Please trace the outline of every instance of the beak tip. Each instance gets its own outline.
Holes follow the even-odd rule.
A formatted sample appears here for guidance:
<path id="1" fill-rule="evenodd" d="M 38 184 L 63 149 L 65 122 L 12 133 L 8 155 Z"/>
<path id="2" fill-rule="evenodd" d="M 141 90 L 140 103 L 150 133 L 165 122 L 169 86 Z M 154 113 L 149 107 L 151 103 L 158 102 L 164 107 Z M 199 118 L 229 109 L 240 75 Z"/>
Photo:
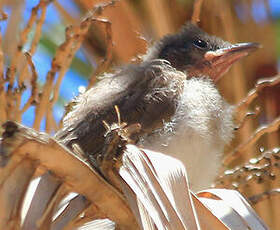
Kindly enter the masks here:
<path id="1" fill-rule="evenodd" d="M 261 48 L 263 47 L 260 43 L 254 42 L 251 42 L 247 43 L 243 43 L 237 44 L 237 50 L 243 51 L 242 50 L 251 52 Z"/>
<path id="2" fill-rule="evenodd" d="M 262 45 L 260 43 L 254 42 L 249 42 L 247 43 L 241 43 L 233 44 L 233 45 L 229 47 L 224 49 L 225 52 L 232 53 L 246 53 L 248 54 L 252 52 L 258 50 L 256 49 L 262 48 Z"/>
<path id="3" fill-rule="evenodd" d="M 260 49 L 258 48 L 263 48 L 263 45 L 259 43 L 255 42 L 252 42 L 252 43 L 248 43 L 249 47 L 250 45 L 251 44 L 252 49 L 253 48 Z"/>

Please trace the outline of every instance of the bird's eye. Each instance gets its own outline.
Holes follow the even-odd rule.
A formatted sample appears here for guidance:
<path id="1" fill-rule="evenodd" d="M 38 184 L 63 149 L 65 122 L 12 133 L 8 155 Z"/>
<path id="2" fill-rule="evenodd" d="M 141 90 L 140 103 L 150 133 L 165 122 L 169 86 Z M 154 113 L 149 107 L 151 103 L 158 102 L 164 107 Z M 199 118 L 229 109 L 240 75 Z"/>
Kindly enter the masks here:
<path id="1" fill-rule="evenodd" d="M 203 49 L 207 48 L 207 42 L 204 41 L 200 39 L 197 39 L 193 41 L 193 44 L 198 48 Z"/>

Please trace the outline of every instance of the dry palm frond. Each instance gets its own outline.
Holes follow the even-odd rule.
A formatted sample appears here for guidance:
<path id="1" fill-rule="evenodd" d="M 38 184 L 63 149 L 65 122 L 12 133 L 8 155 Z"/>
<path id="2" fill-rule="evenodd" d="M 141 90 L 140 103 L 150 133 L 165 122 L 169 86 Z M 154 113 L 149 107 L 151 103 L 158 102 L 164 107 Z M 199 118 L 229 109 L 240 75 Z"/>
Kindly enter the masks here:
<path id="1" fill-rule="evenodd" d="M 40 133 L 12 122 L 7 122 L 4 126 L 3 138 L 1 144 L 1 158 L 2 166 L 0 170 L 0 199 L 1 203 L 0 212 L 0 229 L 73 229 L 84 223 L 96 219 L 79 229 L 113 229 L 115 225 L 108 220 L 96 220 L 107 218 L 115 222 L 117 229 L 137 229 L 137 224 L 126 202 L 128 202 L 140 226 L 145 230 L 158 229 L 237 229 L 233 226 L 244 226 L 239 229 L 268 229 L 245 200 L 238 192 L 224 189 L 214 189 L 201 192 L 196 195 L 189 190 L 187 175 L 184 167 L 180 161 L 165 155 L 146 150 L 140 149 L 133 145 L 127 145 L 124 152 L 120 174 L 124 181 L 119 181 L 126 199 L 110 185 L 96 172 L 87 166 L 83 161 L 60 145 L 46 134 Z M 40 180 L 36 186 L 35 193 L 26 192 L 33 177 L 41 175 Z M 71 192 L 77 192 L 71 195 L 67 202 L 65 196 Z M 22 220 L 21 215 L 23 206 L 25 209 Z M 8 199 L 12 195 L 14 199 Z M 24 200 L 25 196 L 29 201 Z"/>
<path id="2" fill-rule="evenodd" d="M 123 196 L 110 185 L 96 172 L 92 169 L 84 162 L 66 149 L 46 134 L 39 133 L 31 129 L 24 127 L 12 122 L 6 122 L 4 126 L 3 138 L 1 144 L 1 160 L 2 166 L 0 169 L 0 201 L 1 205 L 0 212 L 0 229 L 8 229 L 19 228 L 21 221 L 20 215 L 24 197 L 29 183 L 36 174 L 43 175 L 31 202 L 30 208 L 27 212 L 23 225 L 24 229 L 30 229 L 35 226 L 52 226 L 51 229 L 60 229 L 80 222 L 85 216 L 92 219 L 109 218 L 116 223 L 119 229 L 130 229 L 130 225 L 137 229 L 137 225 L 133 216 L 125 201 Z M 68 207 L 57 217 L 53 220 L 56 210 L 61 201 L 68 192 L 75 192 L 80 194 L 69 202 Z M 86 216 L 89 208 L 94 209 L 94 214 L 92 217 Z M 84 211 L 85 215 L 79 215 Z"/>
<path id="3" fill-rule="evenodd" d="M 140 149 L 132 145 L 128 145 L 123 157 L 123 165 L 120 170 L 120 174 L 126 183 L 123 187 L 124 192 L 140 224 L 145 230 L 156 229 L 239 229 L 268 229 L 247 202 L 237 191 L 222 189 L 211 189 L 200 192 L 195 195 L 189 190 L 188 183 L 187 174 L 184 167 L 181 162 L 171 157 L 152 151 Z M 129 184 L 130 189 L 126 188 Z"/>

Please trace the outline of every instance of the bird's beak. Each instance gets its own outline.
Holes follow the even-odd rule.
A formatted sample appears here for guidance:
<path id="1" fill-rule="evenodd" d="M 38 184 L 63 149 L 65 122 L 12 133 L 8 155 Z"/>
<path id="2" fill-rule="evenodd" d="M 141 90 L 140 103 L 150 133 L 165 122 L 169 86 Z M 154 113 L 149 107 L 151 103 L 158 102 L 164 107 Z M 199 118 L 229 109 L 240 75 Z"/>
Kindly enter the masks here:
<path id="1" fill-rule="evenodd" d="M 212 72 L 209 74 L 216 83 L 221 77 L 221 76 L 227 72 L 233 63 L 234 63 L 243 57 L 246 56 L 253 51 L 254 51 L 262 46 L 261 45 L 257 43 L 238 43 L 225 48 L 219 49 L 215 51 L 209 51 L 204 54 L 205 59 L 209 65 L 210 69 L 208 71 Z"/>

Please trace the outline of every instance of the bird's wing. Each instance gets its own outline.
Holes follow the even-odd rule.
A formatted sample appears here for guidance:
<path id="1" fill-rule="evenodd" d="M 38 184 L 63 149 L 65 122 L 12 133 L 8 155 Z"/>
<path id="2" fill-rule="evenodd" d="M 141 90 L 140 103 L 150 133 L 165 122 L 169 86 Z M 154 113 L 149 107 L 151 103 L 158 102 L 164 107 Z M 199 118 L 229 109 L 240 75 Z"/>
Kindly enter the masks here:
<path id="1" fill-rule="evenodd" d="M 103 145 L 105 128 L 102 123 L 103 120 L 110 124 L 117 121 L 117 116 L 113 106 L 118 105 L 122 121 L 129 123 L 127 124 L 140 123 L 143 132 L 147 132 L 159 126 L 163 119 L 168 119 L 173 114 L 176 108 L 177 101 L 183 86 L 184 74 L 175 70 L 164 60 L 152 60 L 154 61 L 145 62 L 139 65 L 132 65 L 120 71 L 116 74 L 103 79 L 92 88 L 75 99 L 73 110 L 68 113 L 64 119 L 63 128 L 57 132 L 56 138 L 69 147 L 74 143 L 79 144 L 83 151 L 93 155 L 101 150 Z"/>

